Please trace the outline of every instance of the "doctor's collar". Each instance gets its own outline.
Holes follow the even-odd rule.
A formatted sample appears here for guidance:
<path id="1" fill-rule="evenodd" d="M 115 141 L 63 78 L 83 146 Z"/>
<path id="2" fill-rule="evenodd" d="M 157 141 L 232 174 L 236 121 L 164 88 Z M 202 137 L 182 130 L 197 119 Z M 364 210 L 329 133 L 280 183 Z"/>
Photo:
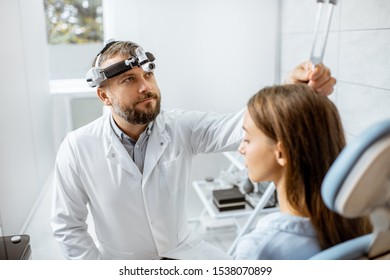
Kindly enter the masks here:
<path id="1" fill-rule="evenodd" d="M 112 129 L 114 133 L 120 141 L 123 141 L 125 137 L 126 138 L 129 139 L 132 143 L 136 143 L 138 141 L 135 141 L 132 137 L 128 136 L 125 132 L 122 131 L 116 123 L 114 119 L 112 114 L 110 112 L 110 124 Z M 149 123 L 145 129 L 141 134 L 146 133 L 147 136 L 150 136 L 152 131 L 152 126 L 153 128 L 154 121 L 153 121 Z"/>

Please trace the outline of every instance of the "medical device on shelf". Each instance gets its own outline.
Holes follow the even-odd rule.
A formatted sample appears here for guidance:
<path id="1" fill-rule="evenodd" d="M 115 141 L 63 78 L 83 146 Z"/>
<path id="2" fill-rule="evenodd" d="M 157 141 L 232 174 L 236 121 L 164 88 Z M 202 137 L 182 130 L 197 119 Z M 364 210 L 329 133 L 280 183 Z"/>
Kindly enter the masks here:
<path id="1" fill-rule="evenodd" d="M 201 201 L 204 207 L 200 217 L 207 213 L 213 219 L 217 220 L 226 219 L 233 219 L 237 230 L 237 234 L 235 239 L 228 250 L 228 254 L 232 254 L 240 238 L 250 230 L 261 213 L 265 214 L 278 211 L 276 193 L 274 184 L 269 182 L 259 183 L 252 183 L 254 186 L 249 186 L 246 168 L 242 161 L 242 157 L 236 152 L 224 152 L 224 156 L 228 158 L 231 163 L 227 169 L 223 170 L 217 178 L 208 177 L 203 180 L 193 182 L 193 186 Z M 219 199 L 219 204 L 214 202 L 215 196 L 212 192 L 222 190 L 222 193 L 231 192 L 235 192 L 232 194 L 234 203 L 241 205 L 235 209 L 226 209 L 228 205 L 224 205 Z M 246 218 L 244 226 L 242 226 L 238 223 L 237 219 L 242 217 Z M 217 195 L 217 200 L 221 197 Z M 227 200 L 229 203 L 233 200 Z"/>

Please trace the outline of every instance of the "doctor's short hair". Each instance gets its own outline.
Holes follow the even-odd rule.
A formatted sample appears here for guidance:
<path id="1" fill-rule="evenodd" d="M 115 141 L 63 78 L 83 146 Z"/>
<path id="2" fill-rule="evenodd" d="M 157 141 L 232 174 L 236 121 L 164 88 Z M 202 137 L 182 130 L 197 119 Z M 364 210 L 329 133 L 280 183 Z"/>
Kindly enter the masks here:
<path id="1" fill-rule="evenodd" d="M 286 159 L 285 174 L 286 196 L 291 207 L 302 216 L 309 217 L 316 231 L 322 250 L 341 242 L 368 232 L 370 227 L 367 219 L 353 220 L 348 220 L 332 212 L 325 206 L 321 196 L 321 184 L 328 170 L 346 144 L 344 132 L 340 116 L 336 107 L 329 98 L 316 93 L 307 84 L 293 84 L 263 88 L 250 99 L 247 105 L 249 114 L 258 128 L 269 138 L 274 141 L 282 143 L 282 152 Z"/>
<path id="2" fill-rule="evenodd" d="M 126 59 L 130 57 L 135 55 L 135 49 L 140 46 L 139 45 L 131 41 L 113 41 L 105 46 L 100 52 L 94 59 L 92 63 L 92 67 L 100 66 L 103 62 L 109 59 L 118 55 L 125 57 Z"/>

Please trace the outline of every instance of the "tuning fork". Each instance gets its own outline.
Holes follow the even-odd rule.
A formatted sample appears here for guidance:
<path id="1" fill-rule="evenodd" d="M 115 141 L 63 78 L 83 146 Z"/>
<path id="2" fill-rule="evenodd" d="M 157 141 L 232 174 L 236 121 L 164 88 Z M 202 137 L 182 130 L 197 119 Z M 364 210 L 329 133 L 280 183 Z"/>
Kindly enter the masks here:
<path id="1" fill-rule="evenodd" d="M 313 40 L 313 44 L 310 57 L 310 61 L 313 65 L 313 69 L 317 65 L 323 62 L 324 55 L 331 22 L 334 7 L 338 1 L 336 0 L 317 0 L 317 12 Z M 327 10 L 323 9 L 327 8 Z M 322 28 L 325 27 L 325 29 Z"/>

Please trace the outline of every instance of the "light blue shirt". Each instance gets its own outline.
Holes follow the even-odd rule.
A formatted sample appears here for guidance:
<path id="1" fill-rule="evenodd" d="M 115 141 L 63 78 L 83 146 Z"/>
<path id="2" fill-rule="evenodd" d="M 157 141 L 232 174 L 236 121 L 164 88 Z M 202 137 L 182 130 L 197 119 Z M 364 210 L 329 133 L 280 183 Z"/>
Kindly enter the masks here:
<path id="1" fill-rule="evenodd" d="M 259 220 L 255 229 L 250 233 L 243 236 L 238 243 L 235 251 L 233 255 L 234 259 L 252 259 L 275 260 L 298 260 L 307 259 L 319 252 L 321 249 L 314 229 L 309 219 L 279 212 L 272 213 L 264 217 Z"/>

